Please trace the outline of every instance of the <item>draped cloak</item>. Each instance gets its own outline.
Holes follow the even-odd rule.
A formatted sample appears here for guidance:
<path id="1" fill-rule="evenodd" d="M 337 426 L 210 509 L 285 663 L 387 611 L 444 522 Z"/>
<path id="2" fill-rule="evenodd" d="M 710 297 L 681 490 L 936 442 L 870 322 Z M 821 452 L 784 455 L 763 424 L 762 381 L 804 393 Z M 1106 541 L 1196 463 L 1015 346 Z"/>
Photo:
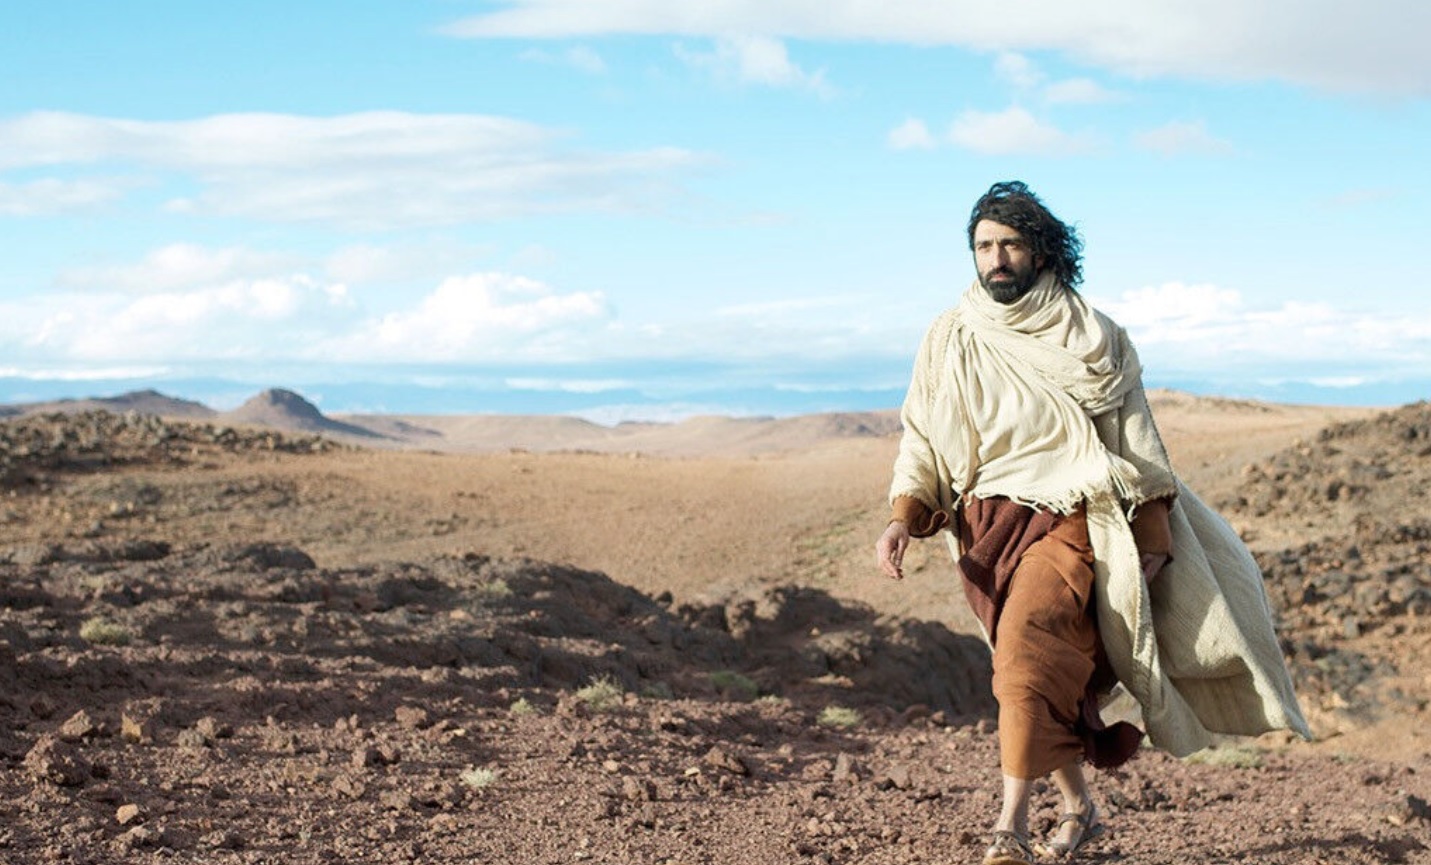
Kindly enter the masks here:
<path id="1" fill-rule="evenodd" d="M 1103 651 L 1120 684 L 1136 699 L 1152 744 L 1181 757 L 1211 745 L 1215 734 L 1253 735 L 1284 728 L 1310 738 L 1277 641 L 1260 569 L 1234 530 L 1178 479 L 1172 469 L 1144 394 L 1138 357 L 1122 328 L 1046 273 L 1026 295 L 1008 306 L 994 302 L 976 281 L 958 305 L 937 317 L 921 343 L 901 415 L 904 427 L 889 497 L 911 496 L 935 513 L 954 514 L 964 496 L 1003 497 L 1045 511 L 1066 515 L 1083 506 L 1094 556 L 1094 604 Z M 1171 559 L 1150 587 L 1143 578 L 1129 521 L 1141 503 L 1170 497 Z M 955 560 L 962 554 L 956 533 L 944 531 Z"/>

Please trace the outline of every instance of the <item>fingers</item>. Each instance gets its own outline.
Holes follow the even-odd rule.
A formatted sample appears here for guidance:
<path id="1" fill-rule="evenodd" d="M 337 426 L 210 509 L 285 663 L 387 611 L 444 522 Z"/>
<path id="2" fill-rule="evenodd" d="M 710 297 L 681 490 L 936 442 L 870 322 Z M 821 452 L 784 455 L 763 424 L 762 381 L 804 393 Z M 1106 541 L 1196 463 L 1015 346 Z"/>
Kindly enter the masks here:
<path id="1" fill-rule="evenodd" d="M 902 580 L 903 576 L 902 567 L 892 559 L 885 559 L 880 562 L 880 568 L 883 574 L 887 577 L 894 580 Z"/>
<path id="2" fill-rule="evenodd" d="M 892 523 L 876 544 L 877 566 L 882 573 L 891 579 L 899 580 L 903 579 L 902 562 L 903 556 L 908 544 L 908 537 L 906 533 L 896 528 Z"/>
<path id="3" fill-rule="evenodd" d="M 1145 582 L 1151 584 L 1170 558 L 1165 554 L 1148 553 L 1140 555 L 1140 563 Z"/>

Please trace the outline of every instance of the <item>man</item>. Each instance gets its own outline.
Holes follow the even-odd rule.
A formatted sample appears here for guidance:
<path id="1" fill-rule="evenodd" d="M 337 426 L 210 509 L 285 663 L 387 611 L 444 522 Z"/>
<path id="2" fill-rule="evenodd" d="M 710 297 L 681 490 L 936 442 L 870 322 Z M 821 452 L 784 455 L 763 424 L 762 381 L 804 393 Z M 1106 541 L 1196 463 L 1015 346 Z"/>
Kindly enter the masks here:
<path id="1" fill-rule="evenodd" d="M 1054 858 L 1066 858 L 1104 830 L 1081 768 L 1083 760 L 1107 769 L 1132 757 L 1144 732 L 1126 722 L 1105 726 L 1098 705 L 1118 682 L 1137 699 L 1151 743 L 1182 756 L 1210 745 L 1212 732 L 1246 735 L 1287 727 L 1309 737 L 1276 641 L 1259 569 L 1235 533 L 1175 478 L 1144 396 L 1138 358 L 1122 329 L 1080 297 L 1082 242 L 1022 182 L 996 183 L 973 207 L 967 230 L 977 276 L 958 305 L 935 319 L 921 345 L 902 412 L 904 428 L 890 492 L 892 518 L 876 545 L 878 567 L 889 578 L 902 579 L 902 559 L 911 539 L 943 532 L 958 563 L 967 598 L 992 648 L 1004 798 L 984 865 L 1017 865 L 1034 861 L 1027 816 L 1032 783 L 1050 774 L 1062 800 L 1062 815 L 1051 837 L 1037 845 Z"/>

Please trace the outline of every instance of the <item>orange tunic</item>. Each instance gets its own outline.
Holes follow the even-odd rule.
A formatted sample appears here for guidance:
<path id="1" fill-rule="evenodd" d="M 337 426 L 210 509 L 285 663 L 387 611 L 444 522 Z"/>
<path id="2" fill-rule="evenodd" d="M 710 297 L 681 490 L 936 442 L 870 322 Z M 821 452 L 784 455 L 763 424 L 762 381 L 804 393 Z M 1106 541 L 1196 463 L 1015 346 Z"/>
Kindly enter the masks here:
<path id="1" fill-rule="evenodd" d="M 1062 516 L 1024 506 L 1003 498 L 983 499 L 966 498 L 958 525 L 963 553 L 959 563 L 967 600 L 987 631 L 994 649 L 993 691 L 998 702 L 1001 763 L 1005 775 L 1034 779 L 1082 758 L 1103 769 L 1122 765 L 1136 752 L 1143 733 L 1125 721 L 1106 727 L 1097 713 L 1097 698 L 1116 683 L 1103 655 L 1092 602 L 1093 556 L 1083 510 Z M 1167 501 L 1146 503 L 1132 526 L 1142 552 L 1165 552 L 1170 545 L 1164 529 Z M 896 518 L 905 519 L 916 536 L 931 534 L 945 523 L 921 505 L 901 499 L 896 501 Z"/>

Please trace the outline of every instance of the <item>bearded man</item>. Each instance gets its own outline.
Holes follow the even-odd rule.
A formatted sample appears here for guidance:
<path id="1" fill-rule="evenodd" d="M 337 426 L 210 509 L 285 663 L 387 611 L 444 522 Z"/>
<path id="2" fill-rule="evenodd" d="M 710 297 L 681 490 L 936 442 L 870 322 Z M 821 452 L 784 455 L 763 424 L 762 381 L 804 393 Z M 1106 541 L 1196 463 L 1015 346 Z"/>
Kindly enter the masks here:
<path id="1" fill-rule="evenodd" d="M 967 598 L 992 649 L 1004 798 L 984 865 L 1024 865 L 1034 860 L 1027 821 L 1032 783 L 1050 774 L 1062 800 L 1062 817 L 1039 847 L 1054 858 L 1066 858 L 1104 830 L 1080 764 L 1114 768 L 1134 755 L 1145 732 L 1153 744 L 1181 757 L 1210 745 L 1212 733 L 1251 735 L 1284 727 L 1310 738 L 1277 643 L 1259 568 L 1231 528 L 1179 482 L 1170 465 L 1145 397 L 1137 355 L 1123 329 L 1080 297 L 1082 241 L 1020 181 L 997 183 L 974 205 L 967 228 L 977 276 L 958 305 L 936 318 L 920 346 L 901 416 L 904 427 L 890 491 L 892 518 L 876 545 L 878 567 L 888 578 L 903 579 L 902 560 L 911 539 L 943 532 L 957 563 Z M 1102 722 L 1100 705 L 1118 684 L 1137 700 L 1143 724 Z"/>

